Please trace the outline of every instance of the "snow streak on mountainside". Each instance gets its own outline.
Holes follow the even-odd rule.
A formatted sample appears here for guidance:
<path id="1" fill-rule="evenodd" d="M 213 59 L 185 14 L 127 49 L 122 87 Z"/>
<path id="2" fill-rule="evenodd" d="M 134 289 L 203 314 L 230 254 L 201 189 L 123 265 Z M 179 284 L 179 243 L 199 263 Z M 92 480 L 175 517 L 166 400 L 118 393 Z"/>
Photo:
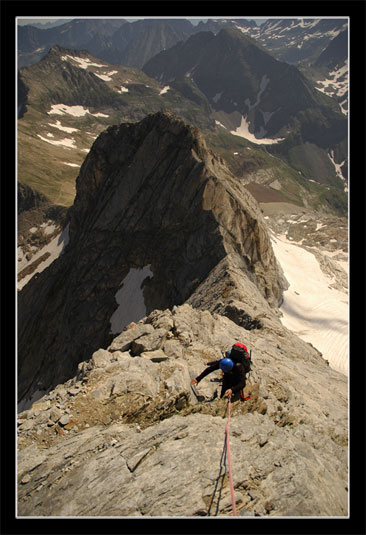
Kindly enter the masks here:
<path id="1" fill-rule="evenodd" d="M 20 278 L 17 285 L 18 290 L 21 290 L 35 274 L 40 273 L 45 269 L 59 257 L 68 243 L 69 238 L 68 234 L 69 228 L 68 224 L 63 231 L 54 238 L 53 238 L 51 242 L 44 246 L 38 249 L 34 246 L 33 251 L 34 254 L 31 257 L 32 264 L 37 266 L 25 276 Z M 19 274 L 29 266 L 30 262 L 20 246 L 18 248 L 18 272 Z M 50 228 L 52 232 L 55 225 L 47 225 L 49 226 L 41 225 L 45 227 L 45 231 Z M 34 232 L 38 231 L 34 226 Z"/>
<path id="2" fill-rule="evenodd" d="M 328 78 L 324 79 L 320 79 L 317 83 L 316 89 L 317 89 L 325 94 L 329 94 L 330 90 L 338 98 L 342 112 L 346 115 L 348 114 L 347 106 L 348 100 L 347 96 L 348 90 L 348 63 L 346 60 L 345 64 L 333 71 L 329 72 Z"/>

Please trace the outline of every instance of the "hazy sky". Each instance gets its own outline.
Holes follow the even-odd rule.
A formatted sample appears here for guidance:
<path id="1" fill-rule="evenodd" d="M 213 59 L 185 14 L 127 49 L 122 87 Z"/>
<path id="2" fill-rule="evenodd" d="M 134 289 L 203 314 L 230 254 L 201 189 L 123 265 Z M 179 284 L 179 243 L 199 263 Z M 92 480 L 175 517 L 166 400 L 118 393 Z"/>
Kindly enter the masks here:
<path id="1" fill-rule="evenodd" d="M 69 21 L 75 18 L 89 18 L 87 17 L 70 17 L 64 16 L 66 17 L 44 18 L 35 18 L 31 17 L 27 18 L 19 18 L 17 21 L 19 25 L 23 25 L 35 23 L 42 23 L 55 22 L 55 20 L 60 19 Z M 247 18 L 247 20 L 255 20 L 259 24 L 265 22 L 268 18 L 262 18 L 240 17 L 234 17 L 237 18 Z M 186 18 L 192 22 L 193 24 L 197 24 L 200 20 L 208 20 L 206 19 L 198 19 L 190 17 L 180 17 L 182 18 Z M 233 17 L 210 17 L 215 19 L 224 18 L 235 18 Z M 134 19 L 126 18 L 126 20 L 133 21 L 139 19 Z M 173 17 L 155 17 L 158 18 L 175 18 Z M 151 18 L 149 17 L 140 17 L 143 18 Z M 97 17 L 89 17 L 92 18 L 99 18 Z"/>

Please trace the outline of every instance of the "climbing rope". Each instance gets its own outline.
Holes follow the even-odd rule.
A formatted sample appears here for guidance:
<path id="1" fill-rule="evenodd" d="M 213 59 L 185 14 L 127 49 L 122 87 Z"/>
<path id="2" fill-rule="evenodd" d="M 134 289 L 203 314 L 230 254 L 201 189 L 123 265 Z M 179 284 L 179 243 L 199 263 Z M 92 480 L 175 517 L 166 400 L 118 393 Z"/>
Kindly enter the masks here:
<path id="1" fill-rule="evenodd" d="M 230 451 L 229 428 L 229 424 L 231 420 L 231 396 L 229 396 L 228 403 L 228 418 L 227 423 L 225 429 L 226 443 L 227 457 L 228 461 L 229 477 L 231 497 L 232 502 L 232 506 L 233 516 L 237 516 L 236 507 L 232 474 L 231 457 Z"/>
<path id="2" fill-rule="evenodd" d="M 216 504 L 216 510 L 213 516 L 217 516 L 219 509 L 220 502 L 226 473 L 226 463 L 228 466 L 229 472 L 229 478 L 232 504 L 233 516 L 237 516 L 232 475 L 231 457 L 230 453 L 229 432 L 229 425 L 231 418 L 231 396 L 228 400 L 223 418 L 225 418 L 227 410 L 229 409 L 228 414 L 228 419 L 227 423 L 225 427 L 225 435 L 224 444 L 221 456 L 220 463 L 220 468 L 219 475 L 216 479 L 215 489 L 211 497 L 211 501 L 208 510 L 208 516 L 211 516 L 211 510 L 217 491 L 218 493 L 218 498 Z M 221 485 L 219 491 L 218 490 L 219 483 L 221 480 Z M 228 460 L 227 464 L 225 459 L 229 459 Z"/>

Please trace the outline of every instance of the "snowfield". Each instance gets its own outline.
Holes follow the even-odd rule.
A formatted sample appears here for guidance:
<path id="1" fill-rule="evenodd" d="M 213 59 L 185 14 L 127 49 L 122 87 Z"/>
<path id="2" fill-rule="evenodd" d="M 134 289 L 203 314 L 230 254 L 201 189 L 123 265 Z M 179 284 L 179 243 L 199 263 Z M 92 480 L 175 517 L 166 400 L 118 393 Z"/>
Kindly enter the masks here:
<path id="1" fill-rule="evenodd" d="M 144 280 L 148 277 L 153 275 L 149 264 L 141 269 L 131 268 L 128 274 L 121 283 L 122 286 L 120 290 L 116 293 L 115 298 L 119 306 L 118 307 L 113 314 L 110 320 L 111 324 L 111 334 L 120 334 L 128 324 L 135 321 L 136 322 L 146 316 L 146 308 L 143 293 L 141 286 Z"/>
<path id="2" fill-rule="evenodd" d="M 301 247 L 292 243 L 283 236 L 277 235 L 271 238 L 274 253 L 282 268 L 290 286 L 284 294 L 284 300 L 280 309 L 283 314 L 281 321 L 284 326 L 295 333 L 303 340 L 311 344 L 319 350 L 332 368 L 348 376 L 349 358 L 348 326 L 349 320 L 348 293 L 340 291 L 330 287 L 333 279 L 325 275 L 321 270 L 318 262 L 313 254 Z M 348 271 L 348 265 L 342 261 L 342 267 Z"/>

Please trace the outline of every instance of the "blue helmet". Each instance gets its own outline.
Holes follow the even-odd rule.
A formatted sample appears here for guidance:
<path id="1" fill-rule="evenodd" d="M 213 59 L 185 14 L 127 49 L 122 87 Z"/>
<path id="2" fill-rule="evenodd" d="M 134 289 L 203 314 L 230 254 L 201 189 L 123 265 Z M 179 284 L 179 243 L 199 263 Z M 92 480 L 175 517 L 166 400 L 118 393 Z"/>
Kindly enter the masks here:
<path id="1" fill-rule="evenodd" d="M 223 372 L 227 372 L 231 370 L 232 369 L 234 365 L 233 361 L 229 358 L 224 358 L 224 359 L 220 361 L 220 367 Z"/>

